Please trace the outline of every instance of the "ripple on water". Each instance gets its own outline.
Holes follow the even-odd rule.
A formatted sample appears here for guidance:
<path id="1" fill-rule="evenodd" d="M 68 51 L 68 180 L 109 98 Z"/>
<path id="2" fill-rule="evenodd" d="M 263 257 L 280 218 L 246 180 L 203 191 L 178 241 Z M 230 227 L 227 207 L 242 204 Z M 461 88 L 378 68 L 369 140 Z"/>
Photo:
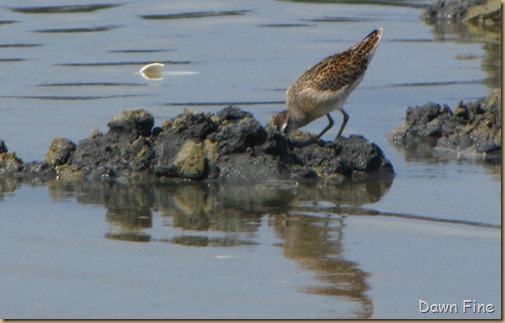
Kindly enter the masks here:
<path id="1" fill-rule="evenodd" d="M 93 12 L 99 10 L 107 9 L 119 6 L 122 4 L 93 4 L 91 5 L 66 5 L 52 6 L 22 7 L 8 8 L 12 11 L 20 13 L 31 14 L 53 14 L 70 13 L 74 13 Z"/>
<path id="2" fill-rule="evenodd" d="M 30 48 L 43 46 L 42 44 L 30 43 L 14 43 L 12 44 L 0 44 L 0 48 Z"/>
<path id="3" fill-rule="evenodd" d="M 56 64 L 57 66 L 80 67 L 93 67 L 110 66 L 114 66 L 137 65 L 146 65 L 152 63 L 152 61 L 121 61 L 117 62 L 101 62 L 79 63 L 66 63 Z M 190 64 L 193 62 L 186 60 L 182 61 L 170 60 L 162 60 L 157 62 L 167 65 L 186 64 Z"/>
<path id="4" fill-rule="evenodd" d="M 179 13 L 163 14 L 156 14 L 142 15 L 140 16 L 142 19 L 151 20 L 178 19 L 203 18 L 214 17 L 233 16 L 237 16 L 244 15 L 252 10 L 227 10 L 225 11 L 200 11 Z"/>
<path id="5" fill-rule="evenodd" d="M 89 27 L 67 28 L 57 28 L 43 29 L 35 30 L 35 32 L 40 33 L 83 33 L 102 32 L 109 31 L 116 28 L 121 27 L 118 25 L 108 25 L 104 26 Z"/>

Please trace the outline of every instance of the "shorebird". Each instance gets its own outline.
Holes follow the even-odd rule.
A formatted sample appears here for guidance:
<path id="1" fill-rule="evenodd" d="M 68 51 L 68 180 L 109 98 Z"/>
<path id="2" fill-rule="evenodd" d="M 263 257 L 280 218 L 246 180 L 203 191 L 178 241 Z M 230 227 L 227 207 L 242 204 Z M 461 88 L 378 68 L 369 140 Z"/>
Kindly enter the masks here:
<path id="1" fill-rule="evenodd" d="M 343 105 L 349 95 L 360 83 L 372 58 L 383 32 L 381 27 L 372 32 L 362 40 L 343 52 L 329 56 L 303 73 L 288 89 L 286 93 L 287 109 L 273 116 L 271 121 L 278 130 L 288 135 L 293 131 L 325 115 L 326 115 L 330 124 L 317 136 L 316 141 L 335 124 L 329 113 L 337 108 L 343 115 L 343 122 L 335 139 L 340 137 L 350 117 L 343 109 Z"/>

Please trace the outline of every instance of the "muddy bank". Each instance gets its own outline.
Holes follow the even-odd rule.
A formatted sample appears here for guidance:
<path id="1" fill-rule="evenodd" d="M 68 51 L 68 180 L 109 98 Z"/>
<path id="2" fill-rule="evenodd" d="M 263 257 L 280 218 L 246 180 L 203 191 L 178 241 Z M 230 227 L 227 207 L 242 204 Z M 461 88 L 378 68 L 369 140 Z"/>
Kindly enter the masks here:
<path id="1" fill-rule="evenodd" d="M 422 106 L 411 107 L 407 108 L 405 122 L 390 134 L 390 138 L 393 144 L 403 148 L 412 155 L 429 155 L 434 148 L 440 149 L 479 154 L 486 160 L 492 162 L 501 162 L 501 91 L 495 90 L 487 97 L 480 100 L 468 102 L 461 102 L 452 110 L 449 106 L 432 103 L 428 103 Z"/>
<path id="2" fill-rule="evenodd" d="M 300 133 L 291 140 L 277 131 L 270 125 L 262 126 L 249 112 L 230 106 L 214 114 L 187 111 L 172 119 L 165 121 L 161 127 L 154 127 L 154 117 L 146 110 L 125 111 L 122 115 L 113 117 L 108 124 L 109 130 L 105 133 L 96 131 L 76 144 L 65 138 L 54 138 L 43 162 L 24 163 L 15 153 L 10 153 L 2 140 L 0 147 L 0 174 L 13 174 L 19 176 L 34 176 L 72 180 L 92 179 L 165 181 L 169 179 L 235 181 L 257 182 L 274 179 L 286 179 L 314 181 L 322 179 L 335 183 L 393 175 L 393 168 L 378 146 L 362 137 L 353 135 L 348 138 L 340 138 L 335 142 L 315 141 L 312 134 Z"/>
<path id="3" fill-rule="evenodd" d="M 487 28 L 496 29 L 501 27 L 501 0 L 435 0 L 432 5 L 425 10 L 421 17 L 425 21 L 429 23 L 462 22 L 487 29 Z"/>

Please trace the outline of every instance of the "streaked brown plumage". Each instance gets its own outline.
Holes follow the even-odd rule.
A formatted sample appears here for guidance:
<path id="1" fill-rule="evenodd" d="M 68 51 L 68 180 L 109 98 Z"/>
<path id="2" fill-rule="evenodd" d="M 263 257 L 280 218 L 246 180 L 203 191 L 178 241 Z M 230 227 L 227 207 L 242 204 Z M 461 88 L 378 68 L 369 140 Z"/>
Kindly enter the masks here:
<path id="1" fill-rule="evenodd" d="M 343 122 L 336 138 L 340 137 L 349 118 L 348 114 L 342 108 L 346 99 L 362 80 L 384 30 L 380 28 L 375 30 L 362 40 L 344 52 L 329 56 L 303 73 L 288 89 L 286 94 L 287 102 L 287 110 L 280 112 L 272 117 L 272 123 L 279 130 L 288 135 L 294 130 L 304 126 L 326 114 L 329 121 L 328 126 L 317 136 L 317 140 L 333 126 L 334 122 L 329 113 L 336 109 L 340 110 L 344 117 Z"/>

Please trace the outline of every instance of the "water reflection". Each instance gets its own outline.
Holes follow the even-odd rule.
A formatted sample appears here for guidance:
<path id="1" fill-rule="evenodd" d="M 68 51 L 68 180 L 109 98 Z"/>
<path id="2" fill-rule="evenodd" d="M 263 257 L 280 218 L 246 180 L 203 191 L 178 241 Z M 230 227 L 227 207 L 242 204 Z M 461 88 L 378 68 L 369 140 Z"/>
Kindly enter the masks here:
<path id="1" fill-rule="evenodd" d="M 381 199 L 391 186 L 393 178 L 381 180 L 334 186 L 323 183 L 304 185 L 291 182 L 270 182 L 247 186 L 227 184 L 182 182 L 153 184 L 145 183 L 130 183 L 126 185 L 114 183 L 84 181 L 80 182 L 49 181 L 45 184 L 53 201 L 58 202 L 74 199 L 81 204 L 105 207 L 105 217 L 109 227 L 104 235 L 106 239 L 139 242 L 169 243 L 194 247 L 219 247 L 252 246 L 265 242 L 258 240 L 259 231 L 263 227 L 274 233 L 273 241 L 280 239 L 272 248 L 281 247 L 285 257 L 294 261 L 302 268 L 316 274 L 316 282 L 302 288 L 301 292 L 338 298 L 338 302 L 345 302 L 355 310 L 354 315 L 357 319 L 370 317 L 372 313 L 372 303 L 365 294 L 368 289 L 367 276 L 357 265 L 344 257 L 342 243 L 345 215 L 352 208 Z M 12 194 L 22 183 L 21 179 L 2 177 L 0 181 L 0 204 L 4 194 Z"/>
<path id="2" fill-rule="evenodd" d="M 6 195 L 10 195 L 18 189 L 18 188 L 21 184 L 15 179 L 7 178 L 3 178 L 5 179 L 0 179 L 0 202 L 3 202 L 5 194 Z"/>
<path id="3" fill-rule="evenodd" d="M 466 150 L 461 150 L 440 148 L 436 147 L 437 142 L 436 138 L 430 140 L 428 139 L 423 142 L 415 143 L 404 146 L 392 143 L 391 146 L 402 155 L 407 163 L 418 162 L 433 164 L 445 164 L 457 161 L 458 163 L 473 164 L 485 167 L 488 166 L 492 167 L 497 165 L 501 165 L 501 151 L 497 151 L 484 154 L 480 154 L 473 151 L 470 148 Z"/>
<path id="4" fill-rule="evenodd" d="M 488 87 L 492 89 L 501 89 L 501 57 L 502 53 L 501 36 L 501 26 L 498 24 L 493 27 L 481 28 L 461 22 L 456 22 L 438 21 L 432 24 L 432 31 L 436 41 L 450 41 L 468 43 L 482 43 L 484 54 L 482 61 L 481 68 L 487 75 L 485 82 Z"/>
<path id="5" fill-rule="evenodd" d="M 442 164 L 448 164 L 477 165 L 484 169 L 491 179 L 497 181 L 501 181 L 501 172 L 502 156 L 501 151 L 485 154 L 479 154 L 469 151 L 461 151 L 449 149 L 442 149 L 434 148 L 434 143 L 424 142 L 412 146 L 406 147 L 393 144 L 391 146 L 402 155 L 407 163 Z"/>
<path id="6" fill-rule="evenodd" d="M 302 215 L 290 216 L 283 214 L 276 217 L 274 222 L 275 230 L 283 241 L 283 252 L 284 256 L 297 262 L 303 268 L 315 272 L 320 283 L 316 286 L 305 287 L 303 291 L 308 293 L 342 298 L 346 300 L 352 300 L 360 304 L 359 310 L 354 314 L 356 318 L 369 318 L 373 312 L 372 302 L 365 294 L 369 287 L 366 281 L 368 274 L 360 269 L 356 263 L 347 260 L 343 257 L 342 238 L 344 225 L 342 216 L 315 216 L 309 217 Z"/>
<path id="7" fill-rule="evenodd" d="M 358 305 L 353 317 L 366 319 L 372 315 L 373 308 L 371 300 L 366 296 L 368 274 L 360 269 L 356 263 L 345 259 L 342 244 L 345 215 L 361 205 L 380 200 L 392 185 L 392 178 L 378 181 L 370 181 L 336 186 L 323 183 L 303 185 L 291 182 L 270 182 L 247 186 L 228 184 L 183 182 L 156 184 L 131 184 L 50 181 L 47 186 L 54 201 L 64 200 L 72 193 L 79 203 L 104 206 L 106 210 L 105 216 L 110 229 L 104 236 L 108 239 L 136 242 L 147 242 L 170 243 L 194 247 L 229 247 L 260 244 L 258 233 L 261 226 L 268 226 L 282 242 L 275 245 L 282 248 L 285 257 L 294 261 L 303 269 L 315 273 L 316 283 L 300 289 L 305 293 L 334 297 L 341 301 Z M 4 184 L 0 186 L 12 190 L 12 185 Z"/>
<path id="8" fill-rule="evenodd" d="M 133 233 L 142 231 L 153 227 L 153 215 L 160 216 L 166 226 L 198 232 L 202 231 L 244 233 L 256 232 L 261 222 L 261 218 L 267 215 L 293 219 L 301 217 L 313 219 L 311 211 L 317 214 L 350 214 L 362 205 L 377 202 L 386 194 L 392 184 L 393 177 L 376 180 L 371 180 L 355 183 L 343 183 L 336 185 L 322 182 L 309 184 L 301 184 L 289 181 L 279 181 L 265 182 L 254 185 L 183 182 L 157 183 L 134 183 L 122 184 L 114 182 L 92 182 L 88 181 L 72 182 L 53 180 L 46 183 L 35 179 L 27 180 L 5 176 L 0 178 L 0 198 L 6 193 L 14 193 L 22 184 L 35 185 L 46 185 L 53 201 L 59 202 L 74 198 L 81 204 L 101 206 L 105 208 L 107 221 L 117 230 L 123 233 Z"/>

